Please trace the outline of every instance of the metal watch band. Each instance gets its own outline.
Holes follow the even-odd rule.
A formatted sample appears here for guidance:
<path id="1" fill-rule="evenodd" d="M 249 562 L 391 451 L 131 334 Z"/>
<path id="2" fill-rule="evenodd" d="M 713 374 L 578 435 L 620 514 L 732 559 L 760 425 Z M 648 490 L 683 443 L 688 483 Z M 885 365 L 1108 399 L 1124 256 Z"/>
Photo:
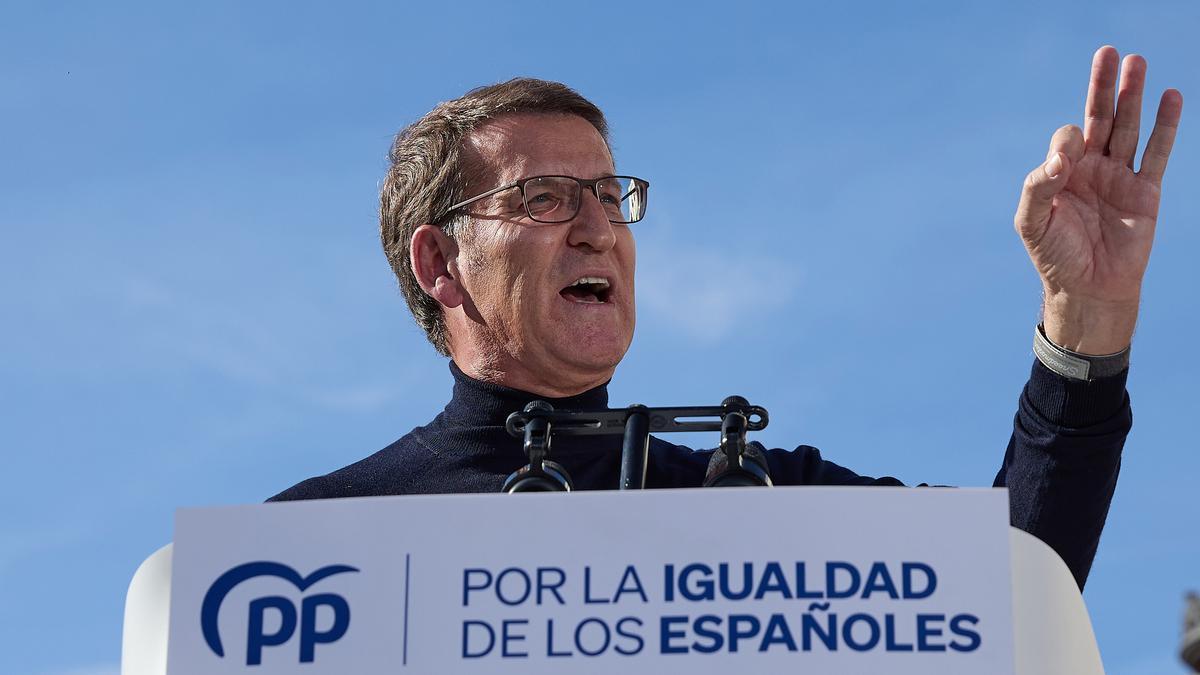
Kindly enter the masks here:
<path id="1" fill-rule="evenodd" d="M 1128 368 L 1130 351 L 1128 347 L 1120 352 L 1109 355 L 1095 356 L 1080 354 L 1063 348 L 1055 344 L 1046 337 L 1043 325 L 1039 323 L 1035 330 L 1033 349 L 1039 361 L 1049 369 L 1060 375 L 1072 379 L 1088 381 L 1115 375 Z"/>

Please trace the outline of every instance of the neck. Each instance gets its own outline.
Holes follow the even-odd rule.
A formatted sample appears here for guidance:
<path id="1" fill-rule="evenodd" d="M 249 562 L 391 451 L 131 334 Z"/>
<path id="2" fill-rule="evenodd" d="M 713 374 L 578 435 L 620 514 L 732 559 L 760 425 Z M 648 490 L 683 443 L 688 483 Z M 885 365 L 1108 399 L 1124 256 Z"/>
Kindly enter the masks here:
<path id="1" fill-rule="evenodd" d="M 452 339 L 450 344 L 451 358 L 462 373 L 476 380 L 545 397 L 558 398 L 571 397 L 606 384 L 612 379 L 616 367 L 582 370 L 565 364 L 535 368 L 528 367 L 509 353 L 497 348 L 487 349 L 479 348 L 483 341 L 462 341 L 468 344 L 458 344 Z"/>
<path id="2" fill-rule="evenodd" d="M 576 396 L 585 392 L 607 384 L 612 379 L 613 371 L 600 372 L 589 375 L 568 372 L 566 369 L 555 372 L 553 380 L 536 376 L 522 368 L 503 367 L 485 360 L 460 361 L 455 357 L 454 362 L 464 374 L 476 380 L 503 387 L 551 398 L 562 398 Z"/>
<path id="3" fill-rule="evenodd" d="M 607 387 L 601 385 L 568 397 L 561 397 L 514 388 L 476 378 L 463 371 L 454 360 L 449 365 L 455 381 L 453 397 L 445 412 L 460 422 L 488 425 L 502 425 L 509 414 L 521 410 L 532 400 L 541 399 L 547 401 L 556 409 L 578 410 L 604 408 L 608 405 Z"/>

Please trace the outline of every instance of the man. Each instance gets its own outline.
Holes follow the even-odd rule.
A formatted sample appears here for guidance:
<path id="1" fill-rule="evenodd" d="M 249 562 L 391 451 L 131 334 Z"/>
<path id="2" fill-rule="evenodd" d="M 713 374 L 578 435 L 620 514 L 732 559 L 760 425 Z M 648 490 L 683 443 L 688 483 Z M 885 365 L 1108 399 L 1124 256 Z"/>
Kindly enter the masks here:
<path id="1" fill-rule="evenodd" d="M 433 492 L 495 492 L 526 460 L 519 442 L 504 431 L 504 418 L 537 397 L 561 409 L 605 407 L 608 383 L 631 342 L 634 328 L 634 242 L 630 223 L 640 219 L 646 207 L 646 183 L 616 175 L 603 115 L 594 105 L 558 83 L 520 79 L 479 89 L 439 106 L 397 136 L 382 194 L 381 227 L 383 246 L 414 316 L 439 352 L 450 357 L 455 393 L 443 413 L 371 457 L 327 475 L 305 481 L 273 498 L 280 500 Z M 1083 129 L 1066 125 L 1053 135 L 1046 160 L 1027 176 L 1014 223 L 1044 284 L 1044 319 L 1035 336 L 1036 360 L 1017 412 L 1014 433 L 994 484 L 1010 488 L 1012 522 L 1053 546 L 1084 585 L 1117 479 L 1120 451 L 1132 420 L 1124 386 L 1130 345 L 1159 202 L 1159 189 L 1183 103 L 1178 91 L 1166 91 L 1138 173 L 1133 170 L 1146 65 L 1140 56 L 1126 56 L 1114 113 L 1118 66 L 1117 50 L 1107 46 L 1095 53 Z M 900 485 L 895 479 L 863 477 L 822 458 L 814 447 L 765 451 L 776 485 Z M 565 466 L 578 490 L 617 487 L 620 444 L 605 437 L 584 437 L 556 445 L 554 459 Z M 699 486 L 712 451 L 694 451 L 653 438 L 647 475 L 648 487 Z"/>

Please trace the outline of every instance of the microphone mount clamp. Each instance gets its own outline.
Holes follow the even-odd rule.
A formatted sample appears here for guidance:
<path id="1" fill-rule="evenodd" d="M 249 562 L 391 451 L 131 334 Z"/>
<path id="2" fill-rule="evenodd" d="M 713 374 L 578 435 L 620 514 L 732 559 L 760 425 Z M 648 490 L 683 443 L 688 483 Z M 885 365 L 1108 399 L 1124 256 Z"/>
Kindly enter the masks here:
<path id="1" fill-rule="evenodd" d="M 619 489 L 644 489 L 650 433 L 722 431 L 719 452 L 725 453 L 731 467 L 741 467 L 746 445 L 745 436 L 748 431 L 758 431 L 766 427 L 769 419 L 765 408 L 753 405 L 740 396 L 729 396 L 718 406 L 652 407 L 636 404 L 627 407 L 590 410 L 556 410 L 546 401 L 532 401 L 521 411 L 512 413 L 506 420 L 506 429 L 510 435 L 523 439 L 523 447 L 530 464 L 510 475 L 503 488 L 505 492 L 528 491 L 569 491 L 573 487 L 565 469 L 549 459 L 552 436 L 623 435 Z"/>

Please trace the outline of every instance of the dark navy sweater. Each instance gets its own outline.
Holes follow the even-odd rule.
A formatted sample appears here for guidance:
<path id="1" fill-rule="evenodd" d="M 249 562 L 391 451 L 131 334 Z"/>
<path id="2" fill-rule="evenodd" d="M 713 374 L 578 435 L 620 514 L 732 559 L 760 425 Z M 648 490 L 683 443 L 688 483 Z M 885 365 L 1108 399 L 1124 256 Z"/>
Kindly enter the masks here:
<path id="1" fill-rule="evenodd" d="M 1118 476 L 1121 450 L 1132 421 L 1125 385 L 1126 373 L 1089 382 L 1064 379 L 1035 361 L 1031 376 L 1020 398 L 1012 437 L 993 485 L 1009 487 L 1011 523 L 1043 540 L 1064 559 L 1082 589 L 1093 559 Z M 271 501 L 431 493 L 498 492 L 509 474 L 527 463 L 520 440 L 509 435 L 503 427 L 507 416 L 537 397 L 548 401 L 557 409 L 591 409 L 607 407 L 608 391 L 604 385 L 569 398 L 551 399 L 471 379 L 450 363 L 455 382 L 452 399 L 433 421 L 412 431 L 379 452 L 330 474 L 306 480 L 273 497 Z M 576 489 L 616 489 L 619 480 L 620 436 L 573 437 L 554 445 L 552 457 L 569 471 Z M 773 482 L 779 485 L 903 485 L 898 479 L 865 477 L 823 458 L 816 448 L 801 445 L 793 450 L 765 449 Z M 712 450 L 694 450 L 652 437 L 646 483 L 649 488 L 696 487 L 702 483 Z"/>

